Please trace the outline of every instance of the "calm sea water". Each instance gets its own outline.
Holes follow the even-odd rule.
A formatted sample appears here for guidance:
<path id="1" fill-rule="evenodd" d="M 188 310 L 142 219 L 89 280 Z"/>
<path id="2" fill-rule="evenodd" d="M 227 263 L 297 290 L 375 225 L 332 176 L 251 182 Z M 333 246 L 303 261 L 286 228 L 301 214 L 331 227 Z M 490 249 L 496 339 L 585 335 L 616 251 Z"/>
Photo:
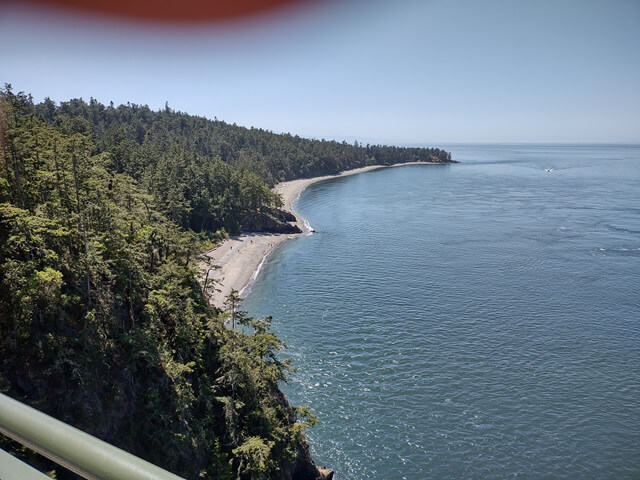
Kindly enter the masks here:
<path id="1" fill-rule="evenodd" d="M 297 207 L 318 233 L 288 242 L 270 258 L 244 305 L 253 315 L 274 315 L 274 329 L 284 340 L 298 370 L 285 390 L 293 404 L 310 404 L 322 422 L 309 435 L 317 463 L 335 468 L 339 480 L 402 479 L 640 479 L 640 146 L 448 146 L 460 164 L 447 166 L 402 166 L 315 184 L 303 194 Z"/>

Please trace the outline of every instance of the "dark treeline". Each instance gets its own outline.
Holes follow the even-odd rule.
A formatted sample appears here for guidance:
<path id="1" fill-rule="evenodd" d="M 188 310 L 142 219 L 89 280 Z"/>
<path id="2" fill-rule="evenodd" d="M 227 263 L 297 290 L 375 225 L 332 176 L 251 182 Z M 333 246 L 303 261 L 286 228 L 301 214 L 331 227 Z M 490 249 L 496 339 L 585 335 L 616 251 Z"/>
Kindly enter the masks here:
<path id="1" fill-rule="evenodd" d="M 437 148 L 413 148 L 378 145 L 363 145 L 332 141 L 307 139 L 287 134 L 277 134 L 261 129 L 247 128 L 174 111 L 169 108 L 155 112 L 145 106 L 130 104 L 117 106 L 106 106 L 92 99 L 87 103 L 79 98 L 57 105 L 49 99 L 35 106 L 36 113 L 48 123 L 62 128 L 68 133 L 86 133 L 95 141 L 97 151 L 107 151 L 113 155 L 115 168 L 136 178 L 143 175 L 151 163 L 175 150 L 211 159 L 216 158 L 236 167 L 246 168 L 256 173 L 270 185 L 291 179 L 339 173 L 344 170 L 377 164 L 385 165 L 413 161 L 427 161 L 444 162 L 451 161 L 451 154 Z"/>
<path id="2" fill-rule="evenodd" d="M 252 319 L 237 309 L 239 298 L 231 297 L 227 306 L 212 306 L 197 278 L 196 256 L 214 231 L 239 232 L 244 218 L 278 208 L 282 201 L 268 188 L 273 182 L 308 175 L 327 174 L 362 165 L 417 160 L 449 161 L 449 154 L 439 150 L 362 146 L 311 140 L 239 127 L 171 111 L 152 112 L 149 108 L 132 105 L 115 107 L 75 100 L 57 106 L 48 100 L 36 105 L 29 95 L 13 93 L 9 86 L 0 92 L 0 390 L 43 411 L 189 479 L 258 479 L 307 480 L 321 478 L 309 455 L 304 430 L 316 421 L 306 407 L 292 408 L 278 388 L 291 368 L 275 356 L 282 342 L 269 331 L 270 319 Z M 57 479 L 75 478 L 71 473 L 57 470 Z M 16 445 L 0 438 L 0 443 L 16 452 Z M 242 331 L 226 326 L 229 321 L 243 325 Z"/>

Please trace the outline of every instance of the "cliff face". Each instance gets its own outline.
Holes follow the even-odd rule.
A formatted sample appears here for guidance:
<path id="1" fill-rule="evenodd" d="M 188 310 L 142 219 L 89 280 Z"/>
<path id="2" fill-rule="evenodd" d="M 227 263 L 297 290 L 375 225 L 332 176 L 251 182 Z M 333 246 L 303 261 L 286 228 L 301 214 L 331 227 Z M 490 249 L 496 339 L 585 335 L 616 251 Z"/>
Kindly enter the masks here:
<path id="1" fill-rule="evenodd" d="M 311 457 L 308 446 L 306 443 L 300 446 L 298 453 L 298 457 L 292 462 L 285 465 L 281 468 L 280 480 L 332 480 L 334 476 L 334 471 L 322 466 L 316 466 Z"/>

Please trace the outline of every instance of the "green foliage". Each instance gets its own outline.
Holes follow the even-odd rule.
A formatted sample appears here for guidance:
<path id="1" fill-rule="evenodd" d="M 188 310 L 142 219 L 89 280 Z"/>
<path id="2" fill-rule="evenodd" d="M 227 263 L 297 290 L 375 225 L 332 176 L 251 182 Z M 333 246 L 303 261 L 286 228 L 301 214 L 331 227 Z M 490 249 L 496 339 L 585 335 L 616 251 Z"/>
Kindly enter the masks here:
<path id="1" fill-rule="evenodd" d="M 39 297 L 46 303 L 52 303 L 56 301 L 59 296 L 63 282 L 62 277 L 62 273 L 50 267 L 45 267 L 44 271 L 36 271 L 30 282 L 30 289 L 34 296 Z"/>
<path id="2" fill-rule="evenodd" d="M 275 470 L 275 464 L 271 457 L 271 450 L 274 446 L 274 442 L 266 441 L 258 436 L 254 436 L 249 438 L 240 446 L 234 449 L 233 453 L 238 460 L 238 479 L 244 475 L 248 475 L 253 479 L 260 480 L 272 478 Z"/>
<path id="3" fill-rule="evenodd" d="M 28 96 L 5 89 L 0 100 L 0 388 L 15 397 L 156 464 L 190 478 L 232 479 L 273 478 L 305 448 L 296 414 L 278 388 L 290 367 L 275 356 L 282 343 L 269 329 L 270 319 L 254 320 L 238 309 L 241 301 L 236 292 L 232 316 L 248 333 L 225 327 L 229 314 L 209 305 L 195 278 L 194 259 L 202 245 L 200 236 L 180 227 L 194 219 L 192 212 L 213 199 L 211 192 L 220 192 L 224 200 L 205 207 L 200 214 L 237 222 L 240 212 L 277 201 L 259 177 L 215 159 L 201 164 L 181 154 L 159 156 L 158 164 L 148 164 L 136 174 L 135 159 L 127 157 L 126 134 L 116 148 L 100 136 L 91 138 L 103 107 L 96 103 L 72 102 L 84 115 L 57 116 L 57 109 L 46 101 L 36 108 Z M 199 167 L 211 175 L 197 181 Z M 142 178 L 149 174 L 157 175 L 155 180 Z"/>

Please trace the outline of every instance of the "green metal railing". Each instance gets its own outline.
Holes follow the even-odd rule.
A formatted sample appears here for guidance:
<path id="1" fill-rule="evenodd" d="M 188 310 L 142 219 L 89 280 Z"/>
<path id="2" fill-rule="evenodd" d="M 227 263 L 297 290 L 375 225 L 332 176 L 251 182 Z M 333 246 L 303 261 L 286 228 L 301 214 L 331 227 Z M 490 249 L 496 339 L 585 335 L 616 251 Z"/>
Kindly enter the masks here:
<path id="1" fill-rule="evenodd" d="M 4 395 L 0 393 L 0 432 L 85 478 L 91 480 L 185 480 L 139 458 Z M 0 480 L 40 480 L 49 478 L 0 449 Z"/>

